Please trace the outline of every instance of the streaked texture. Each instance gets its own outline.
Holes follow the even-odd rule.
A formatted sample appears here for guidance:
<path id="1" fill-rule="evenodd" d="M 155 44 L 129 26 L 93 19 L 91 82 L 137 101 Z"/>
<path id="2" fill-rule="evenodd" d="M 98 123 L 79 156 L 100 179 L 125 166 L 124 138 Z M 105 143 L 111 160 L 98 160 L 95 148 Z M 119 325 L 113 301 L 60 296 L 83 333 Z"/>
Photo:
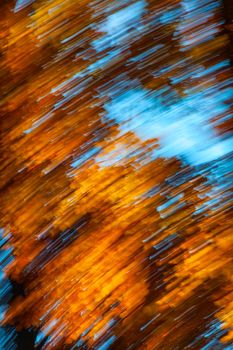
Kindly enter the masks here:
<path id="1" fill-rule="evenodd" d="M 204 0 L 2 0 L 0 4 L 1 64 L 1 98 L 0 263 L 0 321 L 0 349 L 85 350 L 210 350 L 233 349 L 233 296 L 232 171 L 233 162 L 232 119 L 233 77 L 232 73 L 233 7 L 231 1 Z"/>

